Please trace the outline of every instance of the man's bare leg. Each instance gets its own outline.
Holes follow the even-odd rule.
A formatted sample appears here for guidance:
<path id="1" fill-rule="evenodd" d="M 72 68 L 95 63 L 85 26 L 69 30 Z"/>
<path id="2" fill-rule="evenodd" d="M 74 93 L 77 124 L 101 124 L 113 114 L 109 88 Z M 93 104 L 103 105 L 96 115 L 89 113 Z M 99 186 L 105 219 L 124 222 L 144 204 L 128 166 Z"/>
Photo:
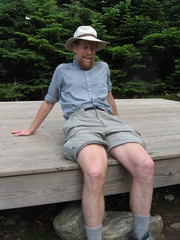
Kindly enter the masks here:
<path id="1" fill-rule="evenodd" d="M 92 144 L 88 145 L 81 150 L 78 155 L 78 162 L 82 170 L 84 177 L 84 185 L 82 197 L 82 206 L 84 215 L 85 223 L 87 230 L 92 230 L 101 229 L 100 231 L 102 232 L 102 222 L 104 214 L 104 184 L 107 166 L 107 155 L 103 145 Z M 97 240 L 102 238 L 95 237 Z M 87 238 L 92 240 L 93 238 Z"/>
<path id="2" fill-rule="evenodd" d="M 131 173 L 133 179 L 132 184 L 130 195 L 130 205 L 132 212 L 134 215 L 134 219 L 135 224 L 134 229 L 137 239 L 142 239 L 147 230 L 148 226 L 149 219 L 152 199 L 153 187 L 153 174 L 154 164 L 152 160 L 141 145 L 134 143 L 128 143 L 123 145 L 115 147 L 111 150 L 111 154 Z M 144 225 L 144 230 L 143 228 Z"/>

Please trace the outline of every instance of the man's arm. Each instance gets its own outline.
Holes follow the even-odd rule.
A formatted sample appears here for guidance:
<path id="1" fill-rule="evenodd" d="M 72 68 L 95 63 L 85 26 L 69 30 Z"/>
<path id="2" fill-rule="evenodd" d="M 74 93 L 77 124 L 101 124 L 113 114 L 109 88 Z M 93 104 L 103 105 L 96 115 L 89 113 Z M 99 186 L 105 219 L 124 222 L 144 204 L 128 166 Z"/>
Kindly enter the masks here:
<path id="1" fill-rule="evenodd" d="M 109 92 L 107 98 L 108 101 L 111 106 L 112 106 L 113 114 L 118 116 L 118 113 L 115 101 L 111 92 Z"/>
<path id="2" fill-rule="evenodd" d="M 47 102 L 45 99 L 40 107 L 38 112 L 31 126 L 30 127 L 30 128 L 22 130 L 16 130 L 10 133 L 14 134 L 14 136 L 26 136 L 33 135 L 47 116 L 48 114 L 52 109 L 54 105 L 54 103 Z"/>

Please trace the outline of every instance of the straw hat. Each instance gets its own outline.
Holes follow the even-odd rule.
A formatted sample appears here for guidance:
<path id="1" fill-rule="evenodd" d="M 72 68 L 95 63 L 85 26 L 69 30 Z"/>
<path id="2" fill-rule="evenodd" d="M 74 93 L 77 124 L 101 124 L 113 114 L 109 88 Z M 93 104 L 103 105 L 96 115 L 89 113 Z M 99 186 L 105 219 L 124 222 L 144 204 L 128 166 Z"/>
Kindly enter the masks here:
<path id="1" fill-rule="evenodd" d="M 84 40 L 97 42 L 97 46 L 96 51 L 99 51 L 103 49 L 106 45 L 107 44 L 106 41 L 103 41 L 99 39 L 97 39 L 97 33 L 95 29 L 90 26 L 82 26 L 78 27 L 74 34 L 74 37 L 68 39 L 66 42 L 65 46 L 66 50 L 71 51 L 72 51 L 72 43 L 77 40 L 79 39 Z"/>

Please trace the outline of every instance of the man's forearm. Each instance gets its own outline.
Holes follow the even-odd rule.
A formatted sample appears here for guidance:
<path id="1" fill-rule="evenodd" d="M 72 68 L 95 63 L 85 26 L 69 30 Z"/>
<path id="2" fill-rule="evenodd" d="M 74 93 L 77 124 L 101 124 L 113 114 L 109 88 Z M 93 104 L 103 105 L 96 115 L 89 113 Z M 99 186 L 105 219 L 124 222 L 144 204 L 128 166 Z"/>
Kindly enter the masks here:
<path id="1" fill-rule="evenodd" d="M 36 130 L 37 130 L 48 114 L 50 112 L 54 105 L 54 103 L 50 103 L 45 100 L 40 107 L 38 112 L 31 126 L 29 127 L 31 128 L 25 129 L 17 130 L 10 132 L 15 136 L 28 136 L 34 134 Z"/>
<path id="2" fill-rule="evenodd" d="M 53 107 L 54 105 L 54 103 L 50 103 L 45 100 L 40 107 L 38 112 L 32 124 L 29 129 L 29 130 L 31 133 L 32 134 L 36 131 L 47 116 Z"/>
<path id="3" fill-rule="evenodd" d="M 107 97 L 108 101 L 112 108 L 113 112 L 113 114 L 118 116 L 118 112 L 115 101 L 111 92 L 110 91 Z"/>

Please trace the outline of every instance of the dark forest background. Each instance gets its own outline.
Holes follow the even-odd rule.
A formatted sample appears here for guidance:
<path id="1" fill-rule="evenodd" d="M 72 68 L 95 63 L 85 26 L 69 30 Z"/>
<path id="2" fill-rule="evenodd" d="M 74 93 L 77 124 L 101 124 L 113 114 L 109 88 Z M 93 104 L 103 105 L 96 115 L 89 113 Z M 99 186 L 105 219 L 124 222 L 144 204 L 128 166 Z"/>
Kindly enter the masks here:
<path id="1" fill-rule="evenodd" d="M 125 98 L 157 96 L 175 94 L 180 92 L 180 50 L 180 1 L 176 0 L 129 0 L 119 1 L 115 0 L 93 1 L 87 0 L 77 1 L 69 0 L 65 1 L 61 0 L 0 0 L 0 101 L 27 100 L 40 100 L 44 98 L 54 70 L 59 63 L 72 61 L 73 57 L 72 53 L 65 51 L 64 45 L 66 40 L 73 35 L 75 29 L 81 25 L 91 25 L 97 30 L 98 38 L 108 41 L 107 47 L 102 51 L 98 52 L 96 57 L 98 61 L 105 61 L 109 64 L 111 71 L 111 78 L 113 85 L 113 94 L 118 98 Z"/>

